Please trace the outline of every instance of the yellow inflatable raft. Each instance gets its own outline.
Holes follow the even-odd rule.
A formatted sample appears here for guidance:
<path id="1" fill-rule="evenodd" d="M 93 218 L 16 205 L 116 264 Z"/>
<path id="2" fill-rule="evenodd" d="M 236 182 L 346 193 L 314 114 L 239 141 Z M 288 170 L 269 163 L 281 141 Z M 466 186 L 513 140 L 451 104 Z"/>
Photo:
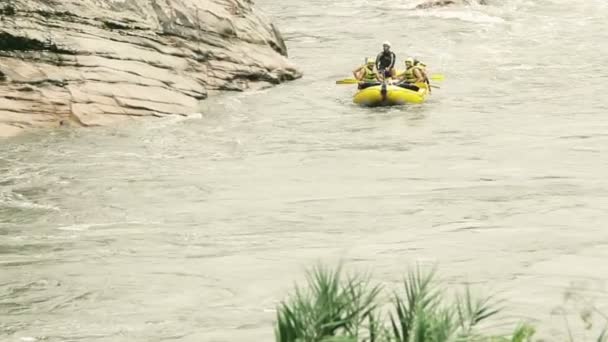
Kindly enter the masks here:
<path id="1" fill-rule="evenodd" d="M 384 84 L 382 85 L 370 86 L 357 92 L 354 96 L 353 101 L 354 103 L 366 106 L 385 106 L 410 104 L 419 104 L 424 102 L 428 93 L 427 88 L 425 84 L 416 84 L 420 89 L 416 91 L 394 85 Z"/>

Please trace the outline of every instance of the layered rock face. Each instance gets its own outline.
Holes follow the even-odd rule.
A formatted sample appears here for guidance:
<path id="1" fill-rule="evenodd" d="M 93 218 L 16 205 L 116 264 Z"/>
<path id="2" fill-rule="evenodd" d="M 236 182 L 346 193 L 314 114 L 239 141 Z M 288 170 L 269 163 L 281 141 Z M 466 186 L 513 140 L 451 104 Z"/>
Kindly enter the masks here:
<path id="1" fill-rule="evenodd" d="M 0 0 L 0 136 L 13 135 L 26 128 L 56 126 L 64 124 L 82 126 L 103 125 L 130 118 L 148 116 L 187 115 L 197 111 L 199 101 L 206 98 L 210 92 L 222 90 L 245 90 L 255 85 L 274 84 L 299 77 L 300 73 L 288 62 L 286 48 L 280 33 L 254 10 L 252 0 Z"/>

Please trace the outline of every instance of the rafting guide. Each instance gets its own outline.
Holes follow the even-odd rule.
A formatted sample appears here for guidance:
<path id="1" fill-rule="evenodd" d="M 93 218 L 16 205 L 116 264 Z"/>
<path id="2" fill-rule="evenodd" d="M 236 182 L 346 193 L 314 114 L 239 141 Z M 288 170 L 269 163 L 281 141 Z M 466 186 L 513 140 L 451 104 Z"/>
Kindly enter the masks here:
<path id="1" fill-rule="evenodd" d="M 394 52 L 391 51 L 391 46 L 390 42 L 386 41 L 383 44 L 383 51 L 378 54 L 376 58 L 376 67 L 379 74 L 379 78 L 382 79 L 390 78 L 394 77 L 395 73 L 394 67 L 395 67 L 396 56 Z"/>

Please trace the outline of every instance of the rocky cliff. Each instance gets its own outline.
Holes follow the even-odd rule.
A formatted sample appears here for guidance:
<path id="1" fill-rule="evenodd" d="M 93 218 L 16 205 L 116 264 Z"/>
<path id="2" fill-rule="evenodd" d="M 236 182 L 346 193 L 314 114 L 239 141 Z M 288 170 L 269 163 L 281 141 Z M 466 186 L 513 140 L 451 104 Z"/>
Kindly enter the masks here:
<path id="1" fill-rule="evenodd" d="M 251 0 L 0 0 L 0 136 L 12 135 L 31 127 L 49 127 L 61 125 L 91 126 L 108 124 L 125 119 L 148 116 L 186 115 L 197 111 L 198 102 L 214 91 L 225 90 L 241 91 L 260 84 L 274 84 L 299 77 L 300 73 L 288 62 L 286 48 L 278 30 L 255 11 Z"/>

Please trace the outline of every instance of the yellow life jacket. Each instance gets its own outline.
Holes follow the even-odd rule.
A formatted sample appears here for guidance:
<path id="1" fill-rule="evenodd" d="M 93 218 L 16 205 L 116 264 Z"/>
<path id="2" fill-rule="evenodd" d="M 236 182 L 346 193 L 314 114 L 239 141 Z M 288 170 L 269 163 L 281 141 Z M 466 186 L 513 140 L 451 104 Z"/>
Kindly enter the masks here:
<path id="1" fill-rule="evenodd" d="M 427 78 L 427 66 L 423 63 L 420 62 L 416 65 L 414 66 L 418 67 L 420 71 L 421 69 L 422 75 L 425 78 Z"/>
<path id="2" fill-rule="evenodd" d="M 367 65 L 364 65 L 363 68 L 363 72 L 362 81 L 365 82 L 370 82 L 368 83 L 376 82 L 377 80 L 375 72 L 374 73 L 373 68 L 371 69 L 368 68 Z"/>
<path id="3" fill-rule="evenodd" d="M 422 73 L 424 74 L 422 69 L 418 66 L 412 66 L 404 71 L 403 75 L 405 75 L 405 81 L 409 83 L 414 83 L 417 79 L 415 75 L 414 76 L 414 71 L 417 69 Z"/>

